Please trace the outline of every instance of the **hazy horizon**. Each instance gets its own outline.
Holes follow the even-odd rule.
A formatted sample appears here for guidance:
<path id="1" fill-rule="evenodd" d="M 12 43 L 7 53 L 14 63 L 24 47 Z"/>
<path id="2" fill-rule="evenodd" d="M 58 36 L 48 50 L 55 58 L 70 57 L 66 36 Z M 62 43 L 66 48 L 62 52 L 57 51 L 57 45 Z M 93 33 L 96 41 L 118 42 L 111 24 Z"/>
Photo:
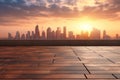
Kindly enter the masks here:
<path id="1" fill-rule="evenodd" d="M 56 30 L 57 27 L 61 27 L 62 29 L 65 25 L 70 32 L 71 30 L 75 33 L 79 34 L 81 31 L 82 30 L 91 31 L 91 28 L 95 27 L 96 28 L 102 31 L 105 30 L 108 32 L 106 33 L 113 37 L 116 35 L 114 34 L 118 34 L 120 35 L 120 12 L 120 0 L 0 0 L 0 38 L 4 38 L 7 37 L 8 33 L 9 32 L 15 35 L 16 31 L 20 31 L 20 33 L 25 33 L 28 31 L 33 31 L 35 26 L 38 24 L 40 28 L 40 30 L 46 30 L 47 27 L 51 27 L 52 29 Z"/>

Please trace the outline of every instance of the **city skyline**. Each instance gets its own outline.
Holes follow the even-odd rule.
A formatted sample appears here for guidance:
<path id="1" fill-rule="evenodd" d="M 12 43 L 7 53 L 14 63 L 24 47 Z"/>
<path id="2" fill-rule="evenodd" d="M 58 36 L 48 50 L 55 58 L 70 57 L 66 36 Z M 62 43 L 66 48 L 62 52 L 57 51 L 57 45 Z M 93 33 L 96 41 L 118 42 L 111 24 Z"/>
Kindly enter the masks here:
<path id="1" fill-rule="evenodd" d="M 28 31 L 25 33 L 20 33 L 20 31 L 16 31 L 16 33 L 14 37 L 11 33 L 8 33 L 8 39 L 6 40 L 111 40 L 115 39 L 116 40 L 120 40 L 120 38 L 119 34 L 116 34 L 114 38 L 113 38 L 108 34 L 106 30 L 102 31 L 96 28 L 92 28 L 92 30 L 90 32 L 86 30 L 87 31 L 81 30 L 82 31 L 78 34 L 74 34 L 74 32 L 72 31 L 67 30 L 67 27 L 66 26 L 62 27 L 62 30 L 61 27 L 57 27 L 57 29 L 55 30 L 50 27 L 49 27 L 45 30 L 43 30 L 39 29 L 39 25 L 36 25 L 34 30 L 32 31 Z"/>
<path id="2" fill-rule="evenodd" d="M 56 29 L 57 27 L 61 27 L 66 25 L 68 30 L 72 31 L 77 34 L 79 33 L 81 29 L 84 29 L 84 25 L 88 25 L 92 27 L 94 27 L 100 30 L 106 30 L 110 36 L 114 37 L 114 35 L 120 32 L 120 9 L 120 0 L 0 0 L 0 38 L 6 38 L 8 34 L 6 33 L 10 32 L 14 35 L 17 30 L 19 30 L 22 32 L 20 33 L 25 33 L 28 29 L 29 31 L 33 30 L 33 29 L 36 24 L 40 24 L 41 28 L 42 26 L 44 30 L 51 25 L 52 29 Z M 89 27 L 88 29 L 90 29 Z"/>

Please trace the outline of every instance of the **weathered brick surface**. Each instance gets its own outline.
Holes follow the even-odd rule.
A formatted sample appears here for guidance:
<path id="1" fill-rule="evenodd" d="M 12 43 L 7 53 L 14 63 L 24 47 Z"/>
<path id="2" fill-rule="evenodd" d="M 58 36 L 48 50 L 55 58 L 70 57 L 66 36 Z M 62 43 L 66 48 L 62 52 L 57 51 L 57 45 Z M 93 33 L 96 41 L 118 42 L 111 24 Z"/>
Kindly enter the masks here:
<path id="1" fill-rule="evenodd" d="M 88 47 L 82 46 L 83 47 L 78 47 L 70 46 L 72 47 L 67 46 L 55 47 L 42 47 L 36 46 L 38 47 L 32 46 L 34 47 L 0 47 L 0 80 L 120 80 L 120 47 L 101 47 Z"/>

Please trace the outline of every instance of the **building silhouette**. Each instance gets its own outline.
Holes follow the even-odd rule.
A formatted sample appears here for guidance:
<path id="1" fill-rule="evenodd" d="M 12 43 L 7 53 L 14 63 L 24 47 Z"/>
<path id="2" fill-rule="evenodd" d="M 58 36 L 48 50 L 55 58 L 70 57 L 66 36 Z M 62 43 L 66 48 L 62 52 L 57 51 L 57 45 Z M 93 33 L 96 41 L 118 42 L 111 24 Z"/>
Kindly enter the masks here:
<path id="1" fill-rule="evenodd" d="M 104 40 L 108 40 L 113 39 L 107 34 L 106 30 L 103 31 L 103 35 L 102 35 L 103 37 L 101 38 L 101 31 L 96 28 L 92 28 L 94 29 L 89 33 L 86 31 L 81 31 L 81 34 L 77 34 L 75 35 L 73 31 L 67 31 L 66 25 L 65 27 L 64 25 L 63 29 L 62 31 L 60 27 L 57 27 L 57 28 L 56 32 L 54 29 L 53 31 L 51 27 L 49 27 L 45 30 L 47 31 L 41 30 L 41 36 L 40 33 L 39 27 L 37 24 L 35 27 L 35 31 L 27 31 L 26 35 L 25 33 L 22 34 L 21 35 L 19 31 L 16 31 L 16 33 L 14 37 L 13 37 L 11 33 L 8 33 L 8 40 L 98 40 L 102 39 Z M 119 40 L 120 40 L 120 38 L 119 34 L 116 34 L 114 38 L 114 39 Z"/>
<path id="2" fill-rule="evenodd" d="M 52 40 L 55 40 L 56 38 L 56 34 L 54 30 L 51 32 L 51 36 Z"/>
<path id="3" fill-rule="evenodd" d="M 35 40 L 40 40 L 40 32 L 38 24 L 35 28 Z"/>
<path id="4" fill-rule="evenodd" d="M 47 40 L 51 40 L 52 38 L 52 31 L 50 27 L 48 27 L 47 30 Z"/>
<path id="5" fill-rule="evenodd" d="M 100 40 L 100 36 L 101 36 L 100 30 L 99 30 L 95 28 L 93 28 L 90 34 L 90 39 L 96 40 Z"/>
<path id="6" fill-rule="evenodd" d="M 80 40 L 81 38 L 81 37 L 78 33 L 76 36 L 76 40 Z"/>
<path id="7" fill-rule="evenodd" d="M 29 30 L 26 35 L 26 40 L 31 40 L 31 35 Z"/>
<path id="8" fill-rule="evenodd" d="M 82 40 L 86 40 L 89 39 L 89 33 L 86 31 L 81 31 L 81 38 Z"/>
<path id="9" fill-rule="evenodd" d="M 35 40 L 35 35 L 34 31 L 32 31 L 31 40 Z"/>
<path id="10" fill-rule="evenodd" d="M 69 41 L 70 40 L 74 40 L 75 38 L 74 33 L 71 31 L 69 31 L 68 36 Z"/>
<path id="11" fill-rule="evenodd" d="M 66 26 L 64 26 L 63 29 L 63 39 L 66 39 L 67 35 L 66 37 L 67 31 L 66 30 Z"/>
<path id="12" fill-rule="evenodd" d="M 8 33 L 8 40 L 13 40 L 13 37 L 11 33 Z"/>
<path id="13" fill-rule="evenodd" d="M 106 40 L 110 40 L 111 38 L 107 33 L 105 29 L 103 32 L 103 39 Z"/>
<path id="14" fill-rule="evenodd" d="M 42 40 L 46 40 L 45 31 L 42 31 L 42 35 L 41 38 Z"/>
<path id="15" fill-rule="evenodd" d="M 26 40 L 25 34 L 22 34 L 21 39 L 22 40 Z"/>
<path id="16" fill-rule="evenodd" d="M 119 34 L 116 34 L 116 35 L 115 39 L 118 40 L 120 40 L 120 38 Z"/>
<path id="17" fill-rule="evenodd" d="M 57 27 L 56 34 L 56 40 L 61 40 L 61 31 L 60 27 Z"/>
<path id="18" fill-rule="evenodd" d="M 20 40 L 20 33 L 21 32 L 17 31 L 15 36 L 15 40 Z"/>

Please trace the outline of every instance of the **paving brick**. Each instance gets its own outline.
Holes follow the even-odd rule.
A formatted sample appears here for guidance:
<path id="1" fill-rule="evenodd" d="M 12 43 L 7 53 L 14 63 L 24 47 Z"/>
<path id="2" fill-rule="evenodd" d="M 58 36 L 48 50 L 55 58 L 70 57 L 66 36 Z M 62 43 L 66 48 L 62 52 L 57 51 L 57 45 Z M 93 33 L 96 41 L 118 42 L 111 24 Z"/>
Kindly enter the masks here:
<path id="1" fill-rule="evenodd" d="M 93 74 L 90 74 L 86 75 L 89 80 L 89 78 L 98 79 L 114 79 L 116 78 L 112 75 L 99 75 Z"/>
<path id="2" fill-rule="evenodd" d="M 19 47 L 1 47 L 0 50 L 0 80 L 120 80 L 120 48 L 119 46 L 111 47 L 107 46 L 107 47 L 100 46 L 102 47 L 96 46 L 98 47 L 90 46 L 80 46 L 76 47 L 72 46 L 58 46 L 54 47 L 50 46 L 41 46 L 21 47 L 17 46 Z"/>
<path id="3" fill-rule="evenodd" d="M 10 74 L 3 76 L 1 74 L 0 78 L 9 78 L 7 79 L 11 78 L 15 78 L 26 79 L 28 78 L 35 79 L 45 78 L 43 79 L 85 79 L 85 76 L 81 74 L 31 74 L 27 73 L 29 74 L 23 74 L 19 75 L 13 74 L 15 75 Z"/>
<path id="4" fill-rule="evenodd" d="M 116 78 L 120 79 L 120 74 L 113 74 L 117 77 Z"/>

